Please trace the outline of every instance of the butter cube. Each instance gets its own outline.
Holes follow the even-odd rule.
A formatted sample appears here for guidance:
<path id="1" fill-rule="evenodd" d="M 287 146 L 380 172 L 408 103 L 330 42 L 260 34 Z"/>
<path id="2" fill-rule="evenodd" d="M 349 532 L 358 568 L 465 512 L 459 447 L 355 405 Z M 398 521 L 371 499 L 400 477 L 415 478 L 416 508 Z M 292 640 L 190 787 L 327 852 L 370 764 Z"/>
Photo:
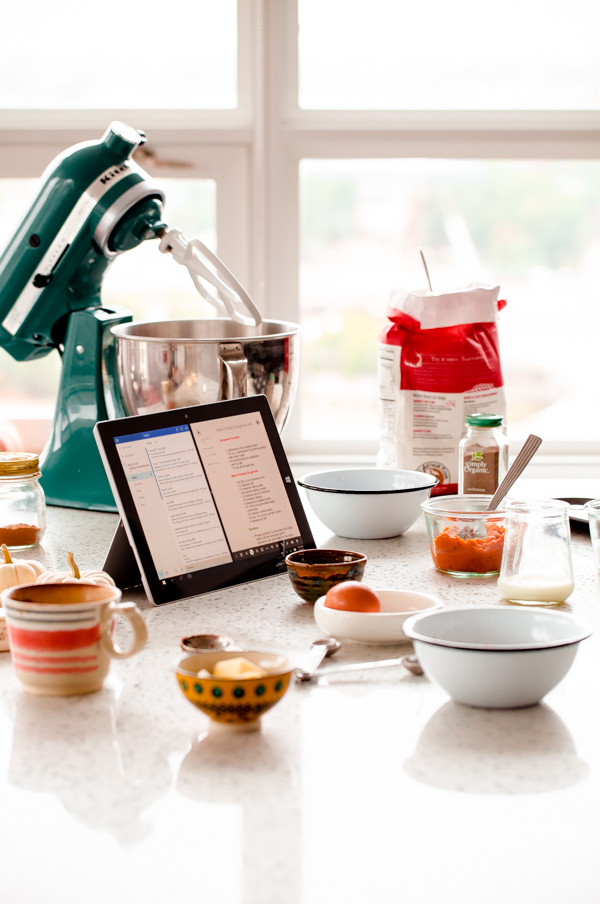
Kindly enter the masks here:
<path id="1" fill-rule="evenodd" d="M 217 661 L 213 668 L 213 676 L 224 678 L 261 678 L 266 676 L 267 672 L 243 657 L 236 657 L 230 659 Z"/>

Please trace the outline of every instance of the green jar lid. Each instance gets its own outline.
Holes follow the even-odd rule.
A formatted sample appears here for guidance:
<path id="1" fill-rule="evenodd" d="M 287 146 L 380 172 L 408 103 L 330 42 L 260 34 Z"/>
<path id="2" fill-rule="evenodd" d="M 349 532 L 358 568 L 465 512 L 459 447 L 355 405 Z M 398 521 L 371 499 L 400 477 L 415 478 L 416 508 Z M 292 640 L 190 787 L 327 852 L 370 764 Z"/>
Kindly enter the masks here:
<path id="1" fill-rule="evenodd" d="M 477 414 L 470 415 L 465 418 L 467 426 L 480 427 L 494 427 L 501 426 L 503 419 L 502 415 L 498 415 L 481 413 L 475 413 Z"/>

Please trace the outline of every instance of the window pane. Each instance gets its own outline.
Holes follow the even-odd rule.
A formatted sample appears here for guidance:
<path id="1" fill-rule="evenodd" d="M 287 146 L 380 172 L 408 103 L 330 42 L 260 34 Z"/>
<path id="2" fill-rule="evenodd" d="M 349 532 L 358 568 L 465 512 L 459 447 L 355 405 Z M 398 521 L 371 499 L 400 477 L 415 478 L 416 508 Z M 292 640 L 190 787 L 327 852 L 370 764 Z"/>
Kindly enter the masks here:
<path id="1" fill-rule="evenodd" d="M 549 440 L 599 439 L 595 414 L 600 405 L 600 389 L 596 375 L 597 343 L 600 326 L 600 162 L 582 161 L 307 160 L 301 163 L 302 232 L 301 237 L 301 319 L 304 326 L 304 368 L 301 403 L 301 431 L 304 439 L 377 439 L 376 341 L 385 321 L 386 307 L 392 287 L 426 288 L 417 247 L 424 247 L 434 287 L 440 290 L 475 281 L 498 283 L 509 304 L 500 316 L 499 332 L 508 406 L 508 431 L 512 439 L 534 432 Z"/>
<path id="2" fill-rule="evenodd" d="M 127 0 L 112 9 L 74 0 L 30 0 L 26 3 L 4 4 L 2 15 L 2 53 L 0 57 L 0 109 L 231 109 L 237 107 L 237 0 L 180 0 L 170 8 Z"/>
<path id="3" fill-rule="evenodd" d="M 215 316 L 214 310 L 197 292 L 185 268 L 175 262 L 171 255 L 159 253 L 157 241 L 149 241 L 117 258 L 107 271 L 103 286 L 103 302 L 108 306 L 117 304 L 132 309 L 136 320 L 156 320 L 160 319 Z M 18 362 L 0 348 L 0 418 L 50 417 L 53 411 L 60 373 L 60 359 L 56 351 L 34 362 Z M 216 251 L 216 182 L 208 179 L 153 179 L 166 194 L 165 221 L 171 226 L 180 228 L 187 238 L 198 237 Z M 4 249 L 18 225 L 37 186 L 37 180 L 0 179 L 0 251 Z"/>
<path id="4" fill-rule="evenodd" d="M 411 3 L 382 0 L 299 0 L 299 104 L 305 109 L 427 109 L 431 110 L 524 109 L 600 109 L 600 56 L 597 37 L 600 24 L 600 7 L 596 0 L 573 0 L 567 7 L 558 0 L 507 0 L 495 8 L 478 0 L 423 0 Z"/>

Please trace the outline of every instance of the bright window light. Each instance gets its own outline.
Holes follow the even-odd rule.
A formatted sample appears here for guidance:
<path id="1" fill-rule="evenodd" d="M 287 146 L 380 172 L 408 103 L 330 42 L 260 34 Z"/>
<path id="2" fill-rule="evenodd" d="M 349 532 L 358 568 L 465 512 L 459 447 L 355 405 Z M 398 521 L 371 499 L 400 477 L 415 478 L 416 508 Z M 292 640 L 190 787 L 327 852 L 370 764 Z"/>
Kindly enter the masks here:
<path id="1" fill-rule="evenodd" d="M 410 3 L 388 0 L 299 0 L 299 104 L 303 109 L 426 110 L 592 110 L 600 108 L 600 56 L 598 48 L 600 6 L 596 0 L 572 0 L 567 6 L 546 0 L 505 0 L 500 6 L 475 0 L 422 0 Z"/>
<path id="2" fill-rule="evenodd" d="M 417 248 L 425 248 L 434 288 L 442 290 L 478 281 L 500 285 L 508 306 L 501 314 L 499 328 L 511 439 L 535 432 L 547 439 L 597 439 L 597 425 L 590 413 L 599 409 L 600 395 L 596 373 L 596 349 L 600 320 L 600 161 L 511 161 L 407 160 L 304 160 L 301 165 L 301 312 L 304 368 L 301 403 L 301 432 L 304 439 L 378 439 L 376 359 L 377 337 L 386 323 L 385 312 L 392 287 L 423 289 L 426 283 Z"/>
<path id="3" fill-rule="evenodd" d="M 30 0 L 26 3 L 3 4 L 2 13 L 2 52 L 0 56 L 0 109 L 165 109 L 234 109 L 237 105 L 237 8 L 235 0 L 180 0 L 172 5 L 125 0 L 112 8 L 73 0 Z"/>

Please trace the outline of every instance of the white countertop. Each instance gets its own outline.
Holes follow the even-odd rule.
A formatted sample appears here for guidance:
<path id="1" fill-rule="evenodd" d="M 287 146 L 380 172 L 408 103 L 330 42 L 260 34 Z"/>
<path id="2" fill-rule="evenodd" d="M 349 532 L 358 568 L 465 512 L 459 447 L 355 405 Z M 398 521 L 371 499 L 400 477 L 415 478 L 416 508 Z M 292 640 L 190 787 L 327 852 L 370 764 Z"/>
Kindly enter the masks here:
<path id="1" fill-rule="evenodd" d="M 357 904 L 403 901 L 421 904 L 596 904 L 600 899 L 596 822 L 600 806 L 600 633 L 583 643 L 570 673 L 540 706 L 518 711 L 481 711 L 453 704 L 442 690 L 397 668 L 332 677 L 318 685 L 294 686 L 279 705 L 263 717 L 262 731 L 246 734 L 207 733 L 207 719 L 181 695 L 171 669 L 185 633 L 229 633 L 242 647 L 300 654 L 319 635 L 309 606 L 301 602 L 284 576 L 144 612 L 150 632 L 148 647 L 133 659 L 114 663 L 103 691 L 83 698 L 37 698 L 22 692 L 12 672 L 9 654 L 0 654 L 0 900 L 5 904 L 50 904 L 200 901 L 215 904 Z M 500 604 L 494 580 L 460 581 L 435 572 L 422 519 L 401 538 L 382 541 L 342 540 L 316 525 L 318 544 L 361 550 L 369 556 L 364 580 L 373 586 L 406 587 L 438 594 L 447 605 Z M 66 550 L 73 550 L 81 567 L 100 567 L 118 518 L 113 515 L 49 508 L 49 530 L 41 548 L 23 556 L 44 559 L 49 566 L 66 565 Z M 600 582 L 586 533 L 573 534 L 576 589 L 567 607 L 599 626 Z M 600 481 L 522 482 L 522 493 L 580 496 L 600 495 Z M 336 662 L 383 658 L 409 651 L 407 646 L 381 647 L 345 643 Z"/>

